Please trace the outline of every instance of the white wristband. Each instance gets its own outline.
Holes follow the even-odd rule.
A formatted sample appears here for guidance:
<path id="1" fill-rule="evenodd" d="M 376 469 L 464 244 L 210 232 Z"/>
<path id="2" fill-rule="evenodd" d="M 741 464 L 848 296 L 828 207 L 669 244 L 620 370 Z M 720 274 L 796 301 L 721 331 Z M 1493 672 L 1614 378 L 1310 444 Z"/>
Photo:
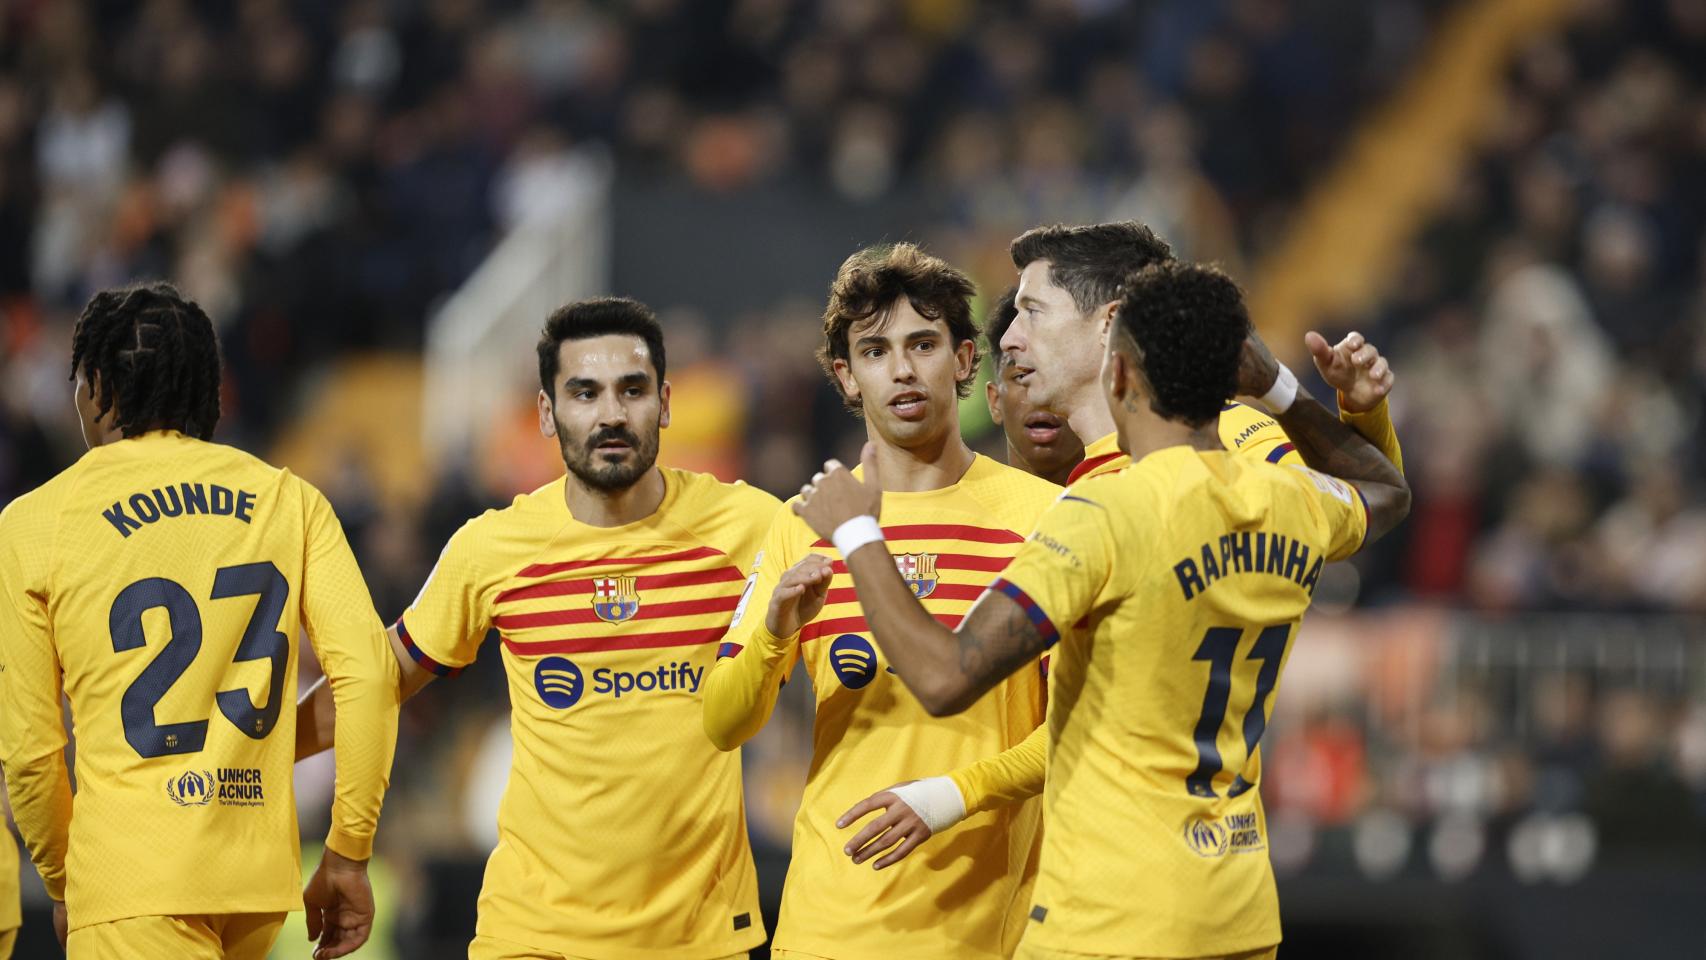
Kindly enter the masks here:
<path id="1" fill-rule="evenodd" d="M 1274 384 L 1259 400 L 1273 413 L 1282 414 L 1288 411 L 1295 401 L 1299 384 L 1295 374 L 1284 364 L 1280 362 L 1278 376 Z"/>
<path id="2" fill-rule="evenodd" d="M 870 515 L 860 515 L 843 522 L 834 532 L 831 539 L 837 550 L 844 559 L 849 558 L 854 551 L 870 543 L 884 540 L 882 530 L 876 518 Z"/>
<path id="3" fill-rule="evenodd" d="M 946 776 L 938 776 L 891 787 L 891 792 L 908 805 L 930 829 L 932 836 L 955 825 L 966 817 L 965 802 L 957 786 L 951 778 Z"/>

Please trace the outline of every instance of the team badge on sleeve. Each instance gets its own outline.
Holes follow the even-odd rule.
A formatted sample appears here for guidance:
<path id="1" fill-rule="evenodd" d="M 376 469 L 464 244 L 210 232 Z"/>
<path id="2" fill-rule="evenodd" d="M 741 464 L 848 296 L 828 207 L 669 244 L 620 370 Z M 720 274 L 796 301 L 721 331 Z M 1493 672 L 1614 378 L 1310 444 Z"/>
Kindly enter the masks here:
<path id="1" fill-rule="evenodd" d="M 636 590 L 636 578 L 631 575 L 593 579 L 594 597 L 592 602 L 596 616 L 607 623 L 621 623 L 634 617 L 640 607 L 640 599 Z"/>
<path id="2" fill-rule="evenodd" d="M 926 553 L 899 554 L 895 558 L 896 566 L 917 599 L 922 599 L 929 596 L 934 590 L 938 582 L 936 569 L 937 555 Z"/>

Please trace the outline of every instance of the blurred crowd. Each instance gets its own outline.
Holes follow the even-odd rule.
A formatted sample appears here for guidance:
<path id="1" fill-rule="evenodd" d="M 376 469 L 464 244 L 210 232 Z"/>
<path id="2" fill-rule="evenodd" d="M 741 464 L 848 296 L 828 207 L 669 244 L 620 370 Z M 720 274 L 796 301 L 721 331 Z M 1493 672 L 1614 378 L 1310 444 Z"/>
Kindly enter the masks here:
<path id="1" fill-rule="evenodd" d="M 1706 610 L 1706 437 L 1701 418 L 1706 395 L 1706 5 L 1678 0 L 1620 3 L 1592 1 L 1567 29 L 1535 38 L 1511 69 L 1477 158 L 1413 248 L 1402 276 L 1369 334 L 1390 345 L 1406 415 L 1400 425 L 1417 502 L 1386 571 L 1403 596 L 1464 602 L 1489 610 L 1549 609 Z"/>
<path id="2" fill-rule="evenodd" d="M 418 351 L 428 317 L 511 229 L 554 213 L 565 183 L 589 175 L 587 145 L 609 152 L 626 189 L 663 185 L 722 196 L 787 184 L 855 205 L 922 196 L 913 233 L 994 289 L 1011 280 L 1005 240 L 1035 223 L 1133 218 L 1152 224 L 1183 257 L 1222 262 L 1237 276 L 1266 250 L 1365 113 L 1406 76 L 1451 0 L 1001 0 L 350 0 L 76 2 L 18 0 L 0 5 L 0 505 L 35 486 L 81 453 L 65 380 L 71 320 L 93 290 L 145 275 L 172 278 L 216 318 L 227 363 L 223 439 L 265 454 L 337 359 L 364 350 Z M 1523 611 L 1706 612 L 1706 137 L 1706 5 L 1685 0 L 1577 0 L 1577 17 L 1526 46 L 1494 101 L 1472 164 L 1414 243 L 1386 301 L 1353 323 L 1384 349 L 1398 372 L 1397 418 L 1416 499 L 1411 521 L 1326 591 L 1348 604 L 1467 606 L 1494 616 Z M 1391 730 L 1366 704 L 1331 702 L 1275 728 L 1276 809 L 1325 825 L 1358 824 L 1403 796 L 1469 790 L 1484 766 L 1522 788 L 1474 809 L 1615 816 L 1603 775 L 1635 766 L 1670 777 L 1696 819 L 1706 792 L 1706 718 L 1671 694 L 1629 697 L 1568 675 L 1524 708 L 1492 709 L 1481 681 L 1441 681 L 1442 706 L 1416 729 Z M 820 303 L 792 299 L 729 317 L 664 303 L 677 396 L 707 397 L 671 428 L 665 454 L 785 493 L 857 431 L 810 360 Z M 506 754 L 501 672 L 494 656 L 409 708 L 399 756 L 437 759 L 398 767 L 395 814 L 450 849 L 478 851 Z M 445 466 L 428 503 L 398 508 L 355 463 L 324 485 L 347 525 L 384 617 L 401 611 L 459 521 L 514 491 L 473 471 Z M 782 847 L 806 761 L 808 706 L 796 684 L 772 733 L 747 750 L 755 831 Z M 963 409 L 979 449 L 1002 454 L 977 395 Z M 1577 800 L 1556 802 L 1554 769 L 1573 771 Z M 307 765 L 304 787 L 323 790 L 329 771 Z M 432 854 L 429 845 L 388 851 L 402 862 Z M 446 795 L 466 829 L 442 829 Z M 1428 820 L 1457 805 L 1401 812 Z"/>

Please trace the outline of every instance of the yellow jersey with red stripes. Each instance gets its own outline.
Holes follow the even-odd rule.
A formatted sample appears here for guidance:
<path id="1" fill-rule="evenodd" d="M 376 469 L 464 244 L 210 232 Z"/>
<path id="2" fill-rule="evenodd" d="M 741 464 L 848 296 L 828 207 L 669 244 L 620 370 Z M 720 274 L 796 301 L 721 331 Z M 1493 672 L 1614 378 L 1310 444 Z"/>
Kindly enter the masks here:
<path id="1" fill-rule="evenodd" d="M 1297 465 L 1275 466 L 1234 454 L 1175 447 L 1150 454 L 1123 471 L 1081 482 L 1064 493 L 993 587 L 1023 605 L 1045 638 L 1061 637 L 1053 671 L 1054 695 L 1072 708 L 1052 710 L 1045 803 L 1048 828 L 1025 945 L 1075 953 L 1128 957 L 1226 956 L 1265 948 L 1280 941 L 1278 908 L 1259 793 L 1261 740 L 1296 632 L 1326 562 L 1342 559 L 1359 549 L 1367 527 L 1366 505 L 1352 485 Z M 1057 629 L 1088 617 L 1084 629 Z"/>
<path id="2" fill-rule="evenodd" d="M 1019 671 L 958 717 L 931 718 L 891 670 L 872 640 L 850 577 L 834 548 L 785 507 L 777 514 L 752 581 L 750 605 L 732 633 L 725 655 L 738 655 L 762 626 L 770 595 L 783 572 L 809 552 L 835 557 L 834 574 L 822 612 L 790 640 L 812 681 L 816 703 L 813 756 L 793 834 L 792 849 L 774 947 L 826 958 L 1007 958 L 1018 942 L 1034 872 L 1040 805 L 1017 804 L 969 817 L 943 837 L 882 872 L 851 864 L 843 850 L 853 831 L 837 829 L 834 821 L 854 803 L 882 787 L 938 773 L 1009 748 L 1034 731 L 1044 718 L 1045 685 L 1039 664 Z M 992 576 L 1003 570 L 1060 487 L 980 455 L 957 484 L 929 492 L 884 493 L 880 521 L 897 564 L 926 608 L 944 624 L 957 624 Z"/>
<path id="3" fill-rule="evenodd" d="M 234 448 L 161 429 L 95 447 L 47 483 L 13 501 L 0 515 L 0 748 L 13 815 L 49 894 L 66 902 L 71 929 L 140 916 L 283 912 L 302 908 L 298 813 L 293 790 L 295 714 L 292 704 L 302 637 L 306 633 L 338 696 L 338 779 L 330 846 L 349 857 L 369 857 L 395 744 L 394 660 L 383 627 L 333 508 L 312 484 Z M 67 777 L 62 703 L 69 701 L 75 733 L 75 794 Z"/>
<path id="4" fill-rule="evenodd" d="M 779 501 L 759 489 L 681 470 L 663 469 L 666 493 L 652 516 L 618 528 L 596 527 L 576 521 L 566 504 L 563 478 L 468 522 L 450 539 L 425 587 L 397 624 L 402 641 L 419 664 L 444 676 L 470 664 L 489 630 L 498 632 L 509 688 L 514 759 L 498 819 L 499 842 L 488 860 L 476 928 L 483 935 L 566 955 L 629 960 L 714 958 L 753 948 L 765 940 L 743 806 L 739 754 L 716 751 L 702 731 L 700 688 L 739 600 L 746 571 Z"/>

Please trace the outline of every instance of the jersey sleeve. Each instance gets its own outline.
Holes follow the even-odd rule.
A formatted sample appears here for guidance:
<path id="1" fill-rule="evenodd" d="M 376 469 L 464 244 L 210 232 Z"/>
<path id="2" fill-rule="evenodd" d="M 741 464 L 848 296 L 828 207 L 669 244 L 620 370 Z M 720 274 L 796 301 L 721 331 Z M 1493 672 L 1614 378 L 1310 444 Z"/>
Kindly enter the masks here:
<path id="1" fill-rule="evenodd" d="M 1339 399 L 1340 419 L 1377 447 L 1402 473 L 1404 468 L 1402 451 L 1390 413 L 1388 399 L 1383 397 L 1375 407 L 1363 413 L 1354 413 L 1344 410 L 1342 394 Z"/>
<path id="2" fill-rule="evenodd" d="M 1046 723 L 1039 725 L 1021 742 L 1000 753 L 953 771 L 949 775 L 960 792 L 968 815 L 985 811 L 1038 796 L 1043 792 L 1047 766 L 1048 727 Z"/>
<path id="3" fill-rule="evenodd" d="M 703 721 L 706 734 L 719 749 L 730 750 L 750 739 L 767 721 L 774 708 L 780 687 L 798 658 L 798 635 L 776 638 L 766 626 L 768 604 L 779 579 L 793 561 L 792 513 L 785 505 L 777 511 L 756 557 L 718 658 L 707 676 L 703 698 Z"/>
<path id="4" fill-rule="evenodd" d="M 1220 429 L 1222 441 L 1228 450 L 1281 465 L 1305 465 L 1305 461 L 1276 419 L 1244 404 L 1233 403 L 1223 412 Z M 1402 450 L 1392 421 L 1386 397 L 1368 412 L 1354 413 L 1344 410 L 1342 396 L 1339 402 L 1339 419 L 1373 444 L 1402 472 L 1403 468 Z"/>
<path id="5" fill-rule="evenodd" d="M 39 566 L 22 555 L 22 547 L 36 537 L 35 531 L 20 531 L 0 513 L 0 760 L 6 772 L 6 787 L 14 819 L 51 898 L 64 900 L 65 866 L 73 801 L 64 750 L 67 741 L 61 711 L 61 672 L 47 609 L 47 586 Z"/>
<path id="6" fill-rule="evenodd" d="M 735 536 L 730 538 L 735 545 L 729 559 L 740 569 L 754 570 L 759 554 L 764 549 L 774 523 L 765 523 L 761 518 L 774 518 L 782 508 L 782 503 L 776 497 L 761 489 L 748 486 L 743 482 L 736 485 L 741 493 L 739 508 L 741 516 Z"/>
<path id="7" fill-rule="evenodd" d="M 1312 512 L 1319 527 L 1318 534 L 1320 541 L 1326 546 L 1328 562 L 1342 560 L 1358 551 L 1366 538 L 1369 516 L 1367 504 L 1360 491 L 1350 483 L 1301 465 L 1291 465 L 1289 469 L 1296 471 L 1301 488 L 1312 505 Z"/>
<path id="8" fill-rule="evenodd" d="M 1252 406 L 1235 402 L 1227 405 L 1221 415 L 1219 429 L 1222 444 L 1228 451 L 1273 463 L 1303 462 L 1289 438 L 1275 418 Z"/>
<path id="9" fill-rule="evenodd" d="M 316 489 L 306 487 L 307 545 L 301 595 L 302 621 L 333 692 L 335 708 L 334 750 L 336 782 L 327 847 L 358 861 L 369 857 L 395 750 L 399 702 L 394 659 L 385 630 L 332 507 Z"/>
<path id="10" fill-rule="evenodd" d="M 409 654 L 420 666 L 440 676 L 452 676 L 473 661 L 491 626 L 490 607 L 485 600 L 478 554 L 482 517 L 466 522 L 449 540 L 420 592 L 397 623 L 398 635 Z"/>
<path id="11" fill-rule="evenodd" d="M 1096 599 L 1111 578 L 1115 554 L 1110 512 L 1101 495 L 1118 474 L 1086 481 L 1061 494 L 1041 516 L 1033 533 L 989 590 L 1005 594 L 1023 607 L 1050 647 L 1059 639 L 1063 628 L 1069 628 L 1088 615 Z"/>

